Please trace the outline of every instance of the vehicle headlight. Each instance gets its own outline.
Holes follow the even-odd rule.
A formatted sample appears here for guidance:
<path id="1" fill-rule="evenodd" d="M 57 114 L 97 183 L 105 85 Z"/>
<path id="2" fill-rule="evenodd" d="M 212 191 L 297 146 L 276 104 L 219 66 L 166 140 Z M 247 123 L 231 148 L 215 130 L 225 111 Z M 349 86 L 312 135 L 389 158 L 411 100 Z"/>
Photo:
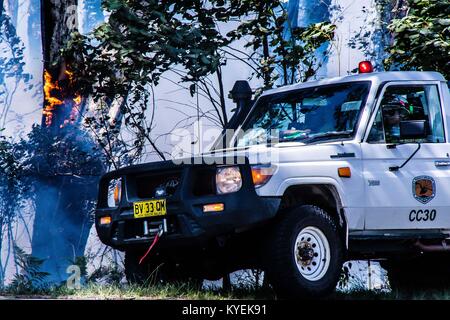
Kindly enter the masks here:
<path id="1" fill-rule="evenodd" d="M 216 190 L 218 194 L 223 194 L 235 192 L 239 190 L 242 186 L 242 179 L 240 171 L 238 166 L 232 166 L 230 167 L 222 167 L 217 169 L 216 174 Z"/>
<path id="2" fill-rule="evenodd" d="M 119 179 L 114 179 L 109 182 L 108 191 L 108 206 L 111 207 L 116 207 L 119 205 L 121 198 L 121 187 L 122 183 L 121 178 L 117 178 Z"/>

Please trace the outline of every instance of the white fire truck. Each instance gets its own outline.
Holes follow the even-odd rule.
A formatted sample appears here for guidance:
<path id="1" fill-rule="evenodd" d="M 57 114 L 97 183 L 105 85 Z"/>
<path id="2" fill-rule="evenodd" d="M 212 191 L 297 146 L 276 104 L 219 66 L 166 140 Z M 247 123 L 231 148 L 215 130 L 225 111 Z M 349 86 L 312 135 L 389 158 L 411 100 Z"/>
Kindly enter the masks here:
<path id="1" fill-rule="evenodd" d="M 450 282 L 450 245 L 450 96 L 447 82 L 441 74 L 434 72 L 374 72 L 369 62 L 361 62 L 360 74 L 292 85 L 266 91 L 251 103 L 248 84 L 240 81 L 231 92 L 239 107 L 232 122 L 236 132 L 226 140 L 226 144 L 202 155 L 202 161 L 191 160 L 180 165 L 171 161 L 132 166 L 108 173 L 101 181 L 96 220 L 97 230 L 102 242 L 126 252 L 126 275 L 132 281 L 142 281 L 158 266 L 167 279 L 186 277 L 217 279 L 225 273 L 244 268 L 262 268 L 276 292 L 284 297 L 321 296 L 335 289 L 345 260 L 366 258 L 379 259 L 387 270 L 393 286 L 420 281 Z M 144 255 L 155 239 L 160 241 L 143 263 Z"/>

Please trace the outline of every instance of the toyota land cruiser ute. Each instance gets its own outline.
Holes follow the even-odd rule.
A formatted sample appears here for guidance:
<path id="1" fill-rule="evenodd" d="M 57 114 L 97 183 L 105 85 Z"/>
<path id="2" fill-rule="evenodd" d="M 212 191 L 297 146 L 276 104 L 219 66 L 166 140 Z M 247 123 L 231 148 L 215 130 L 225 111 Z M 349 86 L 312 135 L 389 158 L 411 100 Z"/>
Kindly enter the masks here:
<path id="1" fill-rule="evenodd" d="M 232 122 L 236 130 L 223 136 L 212 150 L 193 158 L 135 165 L 107 173 L 101 178 L 95 223 L 100 240 L 113 248 L 125 251 L 125 272 L 129 281 L 143 281 L 158 271 L 166 281 L 188 279 L 220 279 L 224 274 L 241 269 L 261 269 L 278 295 L 287 298 L 323 296 L 333 291 L 338 283 L 344 261 L 364 258 L 379 259 L 387 270 L 392 285 L 424 279 L 424 273 L 439 278 L 440 282 L 449 277 L 450 197 L 450 95 L 446 80 L 438 72 L 371 72 L 286 86 L 263 92 L 255 101 L 249 101 L 247 94 L 236 91 L 234 97 L 239 107 Z M 371 69 L 363 64 L 360 71 Z"/>

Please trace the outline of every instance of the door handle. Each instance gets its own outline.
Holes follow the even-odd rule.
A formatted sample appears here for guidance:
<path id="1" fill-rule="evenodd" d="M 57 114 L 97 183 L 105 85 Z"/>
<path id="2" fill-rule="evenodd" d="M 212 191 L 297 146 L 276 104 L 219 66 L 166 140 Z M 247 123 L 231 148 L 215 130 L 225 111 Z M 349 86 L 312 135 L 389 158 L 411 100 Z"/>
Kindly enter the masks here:
<path id="1" fill-rule="evenodd" d="M 435 161 L 435 166 L 438 167 L 450 167 L 450 161 L 442 160 L 444 161 Z"/>

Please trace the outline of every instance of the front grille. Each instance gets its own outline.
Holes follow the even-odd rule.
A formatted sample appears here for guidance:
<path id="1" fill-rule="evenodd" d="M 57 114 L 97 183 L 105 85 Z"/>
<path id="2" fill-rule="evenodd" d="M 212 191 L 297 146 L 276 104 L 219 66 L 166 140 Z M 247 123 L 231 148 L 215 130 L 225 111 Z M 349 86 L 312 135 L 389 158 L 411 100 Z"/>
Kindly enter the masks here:
<path id="1" fill-rule="evenodd" d="M 176 191 L 180 184 L 180 180 L 181 172 L 174 172 L 172 173 L 166 173 L 149 175 L 141 176 L 136 177 L 135 181 L 136 185 L 136 197 L 144 199 L 151 198 L 160 196 L 167 197 L 172 196 Z"/>

